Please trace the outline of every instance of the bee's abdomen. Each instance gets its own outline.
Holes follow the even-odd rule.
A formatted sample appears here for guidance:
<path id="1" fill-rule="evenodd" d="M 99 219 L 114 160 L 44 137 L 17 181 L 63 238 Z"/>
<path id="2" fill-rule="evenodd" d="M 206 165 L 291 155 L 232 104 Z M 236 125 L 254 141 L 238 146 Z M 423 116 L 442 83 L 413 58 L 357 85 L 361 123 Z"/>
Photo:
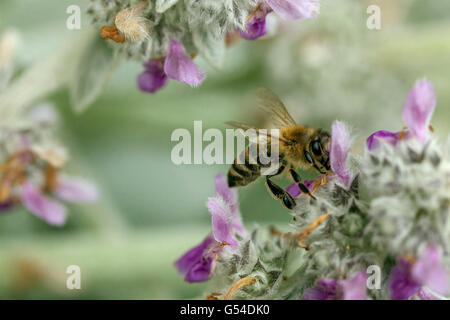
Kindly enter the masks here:
<path id="1" fill-rule="evenodd" d="M 249 147 L 247 147 L 241 156 L 236 158 L 230 168 L 228 174 L 228 183 L 229 187 L 234 187 L 245 186 L 254 181 L 261 175 L 261 164 L 257 161 L 250 161 L 249 151 Z M 243 161 L 238 162 L 239 157 Z M 242 156 L 246 156 L 243 160 Z"/>
<path id="2" fill-rule="evenodd" d="M 258 172 L 253 171 L 249 168 L 244 165 L 246 164 L 238 164 L 234 163 L 231 167 L 228 173 L 228 183 L 229 187 L 244 186 L 245 186 L 255 180 L 260 176 L 259 170 L 258 168 Z"/>

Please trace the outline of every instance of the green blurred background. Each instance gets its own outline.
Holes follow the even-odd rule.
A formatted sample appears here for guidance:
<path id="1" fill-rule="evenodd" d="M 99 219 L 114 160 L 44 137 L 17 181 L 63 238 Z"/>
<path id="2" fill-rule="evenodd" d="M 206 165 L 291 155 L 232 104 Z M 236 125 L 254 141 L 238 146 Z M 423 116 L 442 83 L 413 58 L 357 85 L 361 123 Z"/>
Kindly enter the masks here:
<path id="1" fill-rule="evenodd" d="M 155 95 L 140 93 L 136 86 L 136 77 L 143 69 L 139 63 L 125 60 L 115 72 L 101 95 L 81 116 L 72 111 L 67 90 L 60 90 L 46 99 L 56 105 L 63 119 L 60 128 L 61 139 L 68 145 L 71 155 L 70 172 L 94 179 L 102 189 L 102 201 L 95 205 L 71 207 L 68 222 L 63 228 L 50 227 L 27 212 L 18 210 L 0 215 L 0 299 L 32 298 L 83 299 L 181 299 L 202 297 L 204 284 L 187 284 L 176 272 L 172 263 L 187 249 L 201 241 L 210 229 L 210 216 L 205 206 L 208 197 L 214 194 L 213 178 L 219 172 L 226 173 L 228 165 L 174 165 L 169 158 L 174 143 L 169 140 L 175 128 L 193 129 L 193 120 L 203 120 L 203 128 L 225 128 L 224 122 L 230 119 L 263 126 L 265 118 L 254 109 L 253 89 L 262 86 L 270 88 L 280 96 L 299 122 L 328 129 L 336 118 L 351 124 L 355 136 L 355 152 L 362 152 L 365 138 L 376 129 L 398 130 L 402 127 L 401 110 L 407 92 L 416 79 L 426 76 L 435 84 L 439 103 L 432 121 L 439 136 L 446 139 L 450 125 L 450 82 L 450 2 L 443 0 L 322 0 L 321 13 L 316 20 L 279 23 L 273 26 L 276 34 L 257 41 L 240 41 L 228 49 L 226 66 L 223 70 L 212 69 L 201 57 L 195 60 L 207 74 L 207 80 L 199 87 L 194 89 L 174 81 Z M 73 3 L 82 7 L 82 28 L 89 27 L 89 18 L 84 12 L 88 1 L 54 0 L 1 0 L 0 5 L 0 32 L 12 27 L 20 33 L 21 47 L 15 60 L 17 74 L 70 41 L 76 41 L 79 32 L 66 29 L 66 8 Z M 259 181 L 240 191 L 241 209 L 246 226 L 276 224 L 285 228 L 290 220 L 289 214 L 267 194 L 263 183 Z M 82 274 L 82 290 L 65 289 L 66 269 L 70 265 L 80 265 Z M 382 17 L 382 30 L 370 30 L 366 27 L 367 7 L 371 4 L 380 5 Z"/>

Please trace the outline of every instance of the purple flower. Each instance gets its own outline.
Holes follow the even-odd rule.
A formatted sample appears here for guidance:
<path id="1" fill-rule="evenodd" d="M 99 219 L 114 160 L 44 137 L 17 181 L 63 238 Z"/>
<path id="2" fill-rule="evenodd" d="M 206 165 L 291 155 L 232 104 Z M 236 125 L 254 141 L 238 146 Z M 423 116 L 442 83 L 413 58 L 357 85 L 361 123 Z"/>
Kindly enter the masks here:
<path id="1" fill-rule="evenodd" d="M 167 81 L 167 76 L 164 71 L 164 62 L 161 60 L 151 59 L 144 65 L 146 70 L 138 76 L 138 85 L 141 90 L 145 92 L 153 93 L 165 86 Z"/>
<path id="2" fill-rule="evenodd" d="M 228 205 L 220 198 L 210 198 L 207 205 L 210 212 L 212 216 L 212 229 L 213 235 L 216 241 L 222 244 L 228 245 L 232 248 L 236 249 L 238 245 L 233 235 L 232 219 L 233 217 L 230 209 Z"/>
<path id="3" fill-rule="evenodd" d="M 317 281 L 315 286 L 304 291 L 303 300 L 336 300 L 337 284 L 339 280 L 331 279 L 322 279 Z"/>
<path id="4" fill-rule="evenodd" d="M 216 197 L 210 198 L 207 205 L 212 217 L 212 233 L 208 235 L 202 243 L 191 249 L 175 262 L 175 266 L 180 274 L 185 275 L 185 280 L 189 282 L 198 282 L 207 281 L 209 278 L 218 255 L 225 246 L 233 250 L 238 250 L 238 243 L 234 235 L 236 232 L 241 234 L 245 232 L 237 204 L 238 198 L 235 190 L 229 188 L 222 174 L 220 174 L 215 177 L 215 183 Z"/>
<path id="5" fill-rule="evenodd" d="M 267 31 L 266 26 L 266 17 L 269 12 L 274 11 L 281 17 L 288 20 L 314 18 L 319 11 L 320 7 L 318 0 L 266 0 L 266 2 L 260 3 L 246 25 L 246 30 L 238 30 L 238 31 L 242 38 L 249 40 L 254 40 L 262 36 L 266 35 Z"/>
<path id="6" fill-rule="evenodd" d="M 366 296 L 367 274 L 364 272 L 359 272 L 352 278 L 344 280 L 339 281 L 338 286 L 338 296 L 343 300 L 364 300 Z"/>
<path id="7" fill-rule="evenodd" d="M 303 298 L 305 300 L 364 300 L 366 296 L 366 286 L 367 276 L 365 272 L 360 272 L 351 278 L 345 280 L 325 279 L 318 280 L 315 287 L 305 290 Z"/>
<path id="8" fill-rule="evenodd" d="M 395 133 L 388 131 L 382 130 L 374 133 L 370 136 L 367 139 L 366 144 L 369 151 L 373 150 L 377 148 L 378 148 L 380 141 L 387 142 L 395 146 L 399 140 L 400 138 L 400 132 Z"/>
<path id="9" fill-rule="evenodd" d="M 235 231 L 242 235 L 246 232 L 244 227 L 238 205 L 238 197 L 236 189 L 231 189 L 228 185 L 223 175 L 218 173 L 215 178 L 215 186 L 216 196 L 222 198 L 229 208 L 232 219 L 231 220 L 232 226 Z"/>
<path id="10" fill-rule="evenodd" d="M 430 289 L 439 294 L 445 294 L 449 292 L 449 278 L 447 273 L 441 263 L 441 257 L 439 251 L 436 247 L 429 247 L 417 261 L 411 262 L 404 258 L 397 258 L 397 264 L 392 270 L 390 275 L 389 284 L 392 299 L 397 300 L 402 300 L 407 299 L 416 294 L 423 299 L 430 299 L 435 298 L 426 291 L 426 288 Z"/>
<path id="11" fill-rule="evenodd" d="M 59 226 L 65 223 L 67 214 L 66 209 L 63 205 L 41 192 L 32 182 L 27 181 L 22 185 L 21 190 L 20 199 L 23 204 L 30 212 L 50 224 Z M 83 179 L 66 176 L 59 176 L 56 189 L 52 191 L 55 196 L 61 200 L 66 202 L 81 203 L 91 203 L 97 201 L 99 197 L 98 189 L 91 183 Z"/>
<path id="12" fill-rule="evenodd" d="M 209 280 L 210 274 L 212 270 L 214 259 L 213 255 L 209 254 L 211 253 L 210 247 L 218 245 L 211 234 L 210 234 L 197 246 L 193 248 L 188 251 L 180 258 L 174 263 L 179 273 L 185 276 L 185 281 L 190 282 L 203 282 Z"/>
<path id="13" fill-rule="evenodd" d="M 379 141 L 387 142 L 395 146 L 401 139 L 408 139 L 413 137 L 422 142 L 426 140 L 428 136 L 428 132 L 431 119 L 433 113 L 436 105 L 436 98 L 434 89 L 430 81 L 426 80 L 419 80 L 409 92 L 404 104 L 402 115 L 404 121 L 408 128 L 409 132 L 393 132 L 381 130 L 374 133 L 368 137 L 366 145 L 369 151 L 376 149 L 379 145 Z"/>
<path id="14" fill-rule="evenodd" d="M 79 178 L 75 177 L 63 176 L 59 176 L 58 181 L 57 188 L 53 191 L 56 196 L 60 199 L 66 202 L 81 203 L 91 203 L 96 202 L 99 198 L 99 193 L 97 188 L 89 181 Z"/>
<path id="15" fill-rule="evenodd" d="M 192 86 L 196 86 L 202 83 L 205 77 L 205 74 L 199 70 L 199 69 L 193 62 L 191 58 L 187 55 L 185 50 L 183 46 L 179 41 L 173 40 L 170 45 L 170 49 L 168 54 L 165 60 L 164 69 L 165 74 L 170 78 L 186 83 Z"/>
<path id="16" fill-rule="evenodd" d="M 218 173 L 215 177 L 215 191 L 217 196 L 222 198 L 230 207 L 231 211 L 234 213 L 238 213 L 239 208 L 238 207 L 238 197 L 236 189 L 231 189 L 228 185 L 223 175 Z"/>
<path id="17" fill-rule="evenodd" d="M 10 199 L 8 199 L 8 200 L 4 202 L 0 202 L 0 213 L 2 213 L 8 211 L 10 209 L 14 206 L 14 202 Z"/>
<path id="18" fill-rule="evenodd" d="M 50 199 L 41 193 L 39 189 L 35 187 L 32 183 L 26 182 L 22 187 L 21 198 L 23 205 L 31 212 L 48 223 L 52 225 L 57 225 L 59 226 L 64 224 L 66 219 L 66 208 L 57 202 Z"/>
<path id="19" fill-rule="evenodd" d="M 404 104 L 402 116 L 403 120 L 408 127 L 413 136 L 420 141 L 425 141 L 428 136 L 428 130 L 430 123 L 430 121 L 436 105 L 436 98 L 434 88 L 430 81 L 424 79 L 417 82 L 409 93 Z"/>
<path id="20" fill-rule="evenodd" d="M 268 6 L 263 4 L 260 4 L 249 21 L 247 22 L 246 26 L 246 30 L 238 30 L 241 37 L 247 40 L 254 40 L 267 34 L 266 25 L 266 15 L 273 10 Z"/>
<path id="21" fill-rule="evenodd" d="M 285 190 L 293 197 L 294 198 L 295 198 L 302 193 L 298 186 L 299 185 L 295 183 L 291 185 Z M 315 180 L 306 180 L 302 182 L 310 191 L 312 191 L 314 187 Z"/>
<path id="22" fill-rule="evenodd" d="M 330 163 L 332 170 L 344 187 L 348 188 L 350 184 L 351 180 L 351 174 L 349 169 L 347 165 L 347 156 L 350 149 L 350 135 L 348 130 L 346 126 L 340 121 L 336 121 L 332 126 L 332 130 L 330 146 Z"/>
<path id="23" fill-rule="evenodd" d="M 201 84 L 205 76 L 193 62 L 191 58 L 187 55 L 183 46 L 180 42 L 173 40 L 170 45 L 169 52 L 165 60 L 159 59 L 150 59 L 145 65 L 146 70 L 137 77 L 138 85 L 141 90 L 146 92 L 153 93 L 165 86 L 167 82 L 167 78 L 171 78 L 188 84 L 194 86 Z"/>
<path id="24" fill-rule="evenodd" d="M 315 18 L 317 14 L 320 10 L 320 5 L 318 0 L 266 0 L 266 3 L 282 18 L 288 20 Z"/>

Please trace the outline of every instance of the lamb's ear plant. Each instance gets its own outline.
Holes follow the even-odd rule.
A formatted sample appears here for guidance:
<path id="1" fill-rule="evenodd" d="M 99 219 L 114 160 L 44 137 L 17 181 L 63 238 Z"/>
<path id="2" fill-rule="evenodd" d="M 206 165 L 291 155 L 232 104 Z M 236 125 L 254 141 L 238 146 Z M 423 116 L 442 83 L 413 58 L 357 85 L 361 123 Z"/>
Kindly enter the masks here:
<path id="1" fill-rule="evenodd" d="M 0 120 L 0 215 L 8 212 L 15 207 L 22 206 L 35 216 L 54 226 L 62 226 L 67 221 L 67 208 L 61 203 L 91 203 L 98 200 L 98 189 L 88 180 L 70 176 L 65 173 L 66 164 L 69 158 L 67 148 L 57 139 L 58 115 L 51 104 L 42 103 L 38 105 L 34 104 L 26 110 L 21 108 L 0 110 L 4 116 Z M 14 68 L 13 57 L 18 38 L 17 33 L 10 31 L 0 36 L 0 93 L 8 91 Z M 9 113 L 4 112 L 10 110 L 15 112 Z"/>
<path id="2" fill-rule="evenodd" d="M 370 136 L 363 156 L 351 153 L 351 142 L 355 139 L 345 124 L 339 121 L 333 123 L 330 151 L 330 162 L 333 173 L 305 183 L 314 194 L 316 199 L 303 195 L 296 184 L 289 187 L 288 192 L 297 199 L 297 205 L 292 212 L 292 233 L 283 233 L 274 228 L 268 230 L 258 227 L 248 231 L 243 227 L 238 206 L 237 191 L 229 188 L 221 175 L 216 177 L 216 196 L 208 200 L 208 208 L 212 216 L 212 233 L 198 246 L 190 250 L 176 262 L 176 266 L 187 282 L 211 281 L 205 296 L 209 299 L 443 299 L 450 293 L 449 272 L 450 218 L 450 140 L 441 144 L 433 134 L 430 122 L 436 103 L 434 89 L 429 81 L 420 79 L 409 93 L 405 102 L 402 115 L 406 128 L 398 132 L 379 131 Z"/>
<path id="3" fill-rule="evenodd" d="M 239 38 L 254 40 L 267 34 L 266 16 L 272 12 L 283 19 L 303 19 L 314 18 L 320 9 L 318 0 L 228 0 L 224 1 L 208 0 L 144 0 L 91 0 L 86 12 L 91 22 L 79 34 L 49 56 L 36 62 L 8 87 L 8 91 L 0 95 L 0 110 L 7 116 L 13 113 L 19 113 L 36 101 L 61 88 L 68 87 L 74 111 L 82 112 L 92 103 L 101 92 L 108 79 L 122 59 L 131 59 L 143 64 L 143 71 L 137 78 L 138 87 L 143 91 L 153 93 L 162 88 L 170 78 L 195 86 L 200 85 L 206 76 L 192 60 L 199 54 L 213 66 L 219 69 L 223 67 L 227 47 Z"/>
<path id="4" fill-rule="evenodd" d="M 193 86 L 200 85 L 206 76 L 192 60 L 199 54 L 213 66 L 219 69 L 223 67 L 226 54 L 226 47 L 239 37 L 250 40 L 256 39 L 267 34 L 266 17 L 272 11 L 283 19 L 291 20 L 313 18 L 319 11 L 319 0 L 228 0 L 224 1 L 210 0 L 171 0 L 141 1 L 119 0 L 113 1 L 91 0 L 88 12 L 94 25 L 98 27 L 101 36 L 109 40 L 116 53 L 144 64 L 144 71 L 138 78 L 138 84 L 141 90 L 153 93 L 165 86 L 168 78 L 177 80 Z"/>

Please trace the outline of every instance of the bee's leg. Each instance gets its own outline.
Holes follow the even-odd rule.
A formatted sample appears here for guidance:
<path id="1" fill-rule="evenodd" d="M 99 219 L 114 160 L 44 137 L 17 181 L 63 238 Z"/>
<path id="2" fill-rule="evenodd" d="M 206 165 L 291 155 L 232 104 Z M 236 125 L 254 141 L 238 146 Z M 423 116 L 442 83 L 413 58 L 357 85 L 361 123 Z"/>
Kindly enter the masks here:
<path id="1" fill-rule="evenodd" d="M 282 203 L 287 209 L 292 210 L 296 205 L 296 203 L 292 196 L 282 188 L 269 179 L 272 177 L 280 174 L 284 171 L 285 167 L 286 166 L 281 166 L 278 171 L 278 172 L 273 175 L 270 175 L 266 176 L 266 184 L 267 188 L 271 194 L 274 198 L 282 201 Z"/>
<path id="2" fill-rule="evenodd" d="M 298 186 L 300 190 L 304 193 L 308 195 L 313 199 L 316 200 L 316 198 L 310 191 L 302 182 L 300 175 L 291 167 L 289 170 L 289 173 L 294 182 L 297 183 Z"/>
<path id="3" fill-rule="evenodd" d="M 269 191 L 272 195 L 275 198 L 282 201 L 282 203 L 287 209 L 291 210 L 296 206 L 296 202 L 295 201 L 289 193 L 284 190 L 279 186 L 273 182 L 272 182 L 268 176 L 266 176 L 266 185 Z"/>

